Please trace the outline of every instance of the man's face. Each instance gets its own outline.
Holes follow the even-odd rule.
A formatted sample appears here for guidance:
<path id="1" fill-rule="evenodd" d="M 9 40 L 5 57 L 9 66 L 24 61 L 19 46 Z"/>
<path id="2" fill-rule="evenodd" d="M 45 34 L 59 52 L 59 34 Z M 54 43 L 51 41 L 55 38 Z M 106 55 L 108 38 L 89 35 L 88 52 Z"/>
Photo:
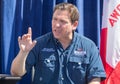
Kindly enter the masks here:
<path id="1" fill-rule="evenodd" d="M 73 25 L 70 20 L 70 15 L 68 11 L 64 10 L 56 10 L 53 15 L 52 22 L 52 31 L 54 35 L 55 38 L 59 40 L 64 40 L 70 38 L 72 38 L 72 34 L 73 30 L 75 30 L 76 27 L 73 22 Z"/>

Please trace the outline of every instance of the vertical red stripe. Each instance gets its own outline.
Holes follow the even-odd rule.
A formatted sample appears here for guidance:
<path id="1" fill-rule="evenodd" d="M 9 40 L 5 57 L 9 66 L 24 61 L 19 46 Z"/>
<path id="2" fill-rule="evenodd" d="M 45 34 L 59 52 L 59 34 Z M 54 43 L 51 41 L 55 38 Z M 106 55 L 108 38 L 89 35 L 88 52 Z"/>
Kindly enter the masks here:
<path id="1" fill-rule="evenodd" d="M 103 28 L 101 32 L 101 36 L 100 49 L 100 54 L 104 65 L 106 64 L 106 51 L 107 39 L 107 28 Z M 104 67 L 105 67 L 106 66 L 104 66 Z"/>
<path id="2" fill-rule="evenodd" d="M 103 64 L 106 72 L 107 77 L 105 81 L 101 81 L 103 82 L 100 84 L 107 84 L 107 79 L 108 79 L 110 75 L 113 70 L 113 68 L 108 65 L 110 64 L 107 64 L 106 60 L 107 46 L 107 29 L 109 28 L 103 28 L 101 32 L 101 38 L 100 49 L 100 53 Z"/>

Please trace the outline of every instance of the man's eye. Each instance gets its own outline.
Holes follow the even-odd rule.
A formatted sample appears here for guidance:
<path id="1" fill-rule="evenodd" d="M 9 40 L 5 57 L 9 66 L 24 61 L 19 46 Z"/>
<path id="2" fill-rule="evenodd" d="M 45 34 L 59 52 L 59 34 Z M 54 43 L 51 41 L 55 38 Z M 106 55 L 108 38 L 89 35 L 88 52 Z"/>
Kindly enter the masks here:
<path id="1" fill-rule="evenodd" d="M 52 19 L 55 21 L 57 21 L 57 19 L 55 18 Z"/>
<path id="2" fill-rule="evenodd" d="M 63 20 L 61 20 L 61 24 L 62 23 L 66 24 L 67 22 Z"/>

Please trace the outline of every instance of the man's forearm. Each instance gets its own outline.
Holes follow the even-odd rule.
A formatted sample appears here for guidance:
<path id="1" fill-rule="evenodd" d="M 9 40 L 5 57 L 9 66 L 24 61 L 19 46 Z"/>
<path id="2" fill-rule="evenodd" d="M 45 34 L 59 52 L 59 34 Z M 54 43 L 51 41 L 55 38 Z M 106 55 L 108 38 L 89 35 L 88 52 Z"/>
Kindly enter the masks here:
<path id="1" fill-rule="evenodd" d="M 28 53 L 23 53 L 19 52 L 15 59 L 13 60 L 11 68 L 11 74 L 15 76 L 23 76 L 26 72 L 25 67 L 25 63 Z"/>
<path id="2" fill-rule="evenodd" d="M 101 78 L 95 78 L 91 80 L 88 84 L 100 84 Z"/>

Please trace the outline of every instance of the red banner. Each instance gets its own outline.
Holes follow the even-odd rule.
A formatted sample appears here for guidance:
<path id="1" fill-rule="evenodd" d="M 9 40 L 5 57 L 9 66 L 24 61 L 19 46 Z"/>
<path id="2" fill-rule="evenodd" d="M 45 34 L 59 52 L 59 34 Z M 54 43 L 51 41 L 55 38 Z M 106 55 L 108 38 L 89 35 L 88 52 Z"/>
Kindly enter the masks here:
<path id="1" fill-rule="evenodd" d="M 106 80 L 101 83 L 104 84 L 120 84 L 120 0 L 104 0 L 103 9 L 102 27 L 101 34 L 100 52 L 103 63 L 107 76 Z"/>

